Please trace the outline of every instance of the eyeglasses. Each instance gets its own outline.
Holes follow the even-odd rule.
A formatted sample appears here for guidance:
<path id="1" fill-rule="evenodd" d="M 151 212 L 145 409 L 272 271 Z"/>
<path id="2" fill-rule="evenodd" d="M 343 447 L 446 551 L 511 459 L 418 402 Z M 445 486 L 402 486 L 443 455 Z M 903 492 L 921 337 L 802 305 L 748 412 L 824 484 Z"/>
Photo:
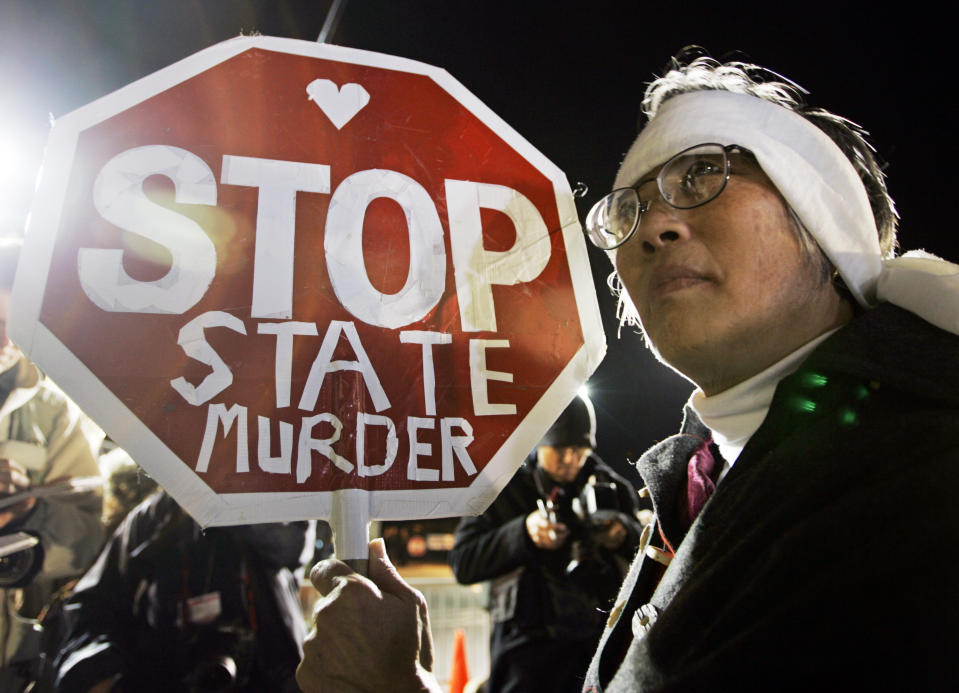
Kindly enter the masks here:
<path id="1" fill-rule="evenodd" d="M 659 193 L 666 203 L 675 209 L 691 209 L 705 204 L 716 198 L 725 188 L 730 172 L 730 153 L 737 151 L 748 152 L 736 144 L 726 146 L 715 143 L 707 143 L 691 147 L 676 154 L 663 165 L 655 179 Z M 587 234 L 591 242 L 601 249 L 608 250 L 616 248 L 628 241 L 639 226 L 643 214 L 649 210 L 651 200 L 643 200 L 638 191 L 654 179 L 647 179 L 632 187 L 614 190 L 596 203 L 587 215 L 585 225 Z"/>

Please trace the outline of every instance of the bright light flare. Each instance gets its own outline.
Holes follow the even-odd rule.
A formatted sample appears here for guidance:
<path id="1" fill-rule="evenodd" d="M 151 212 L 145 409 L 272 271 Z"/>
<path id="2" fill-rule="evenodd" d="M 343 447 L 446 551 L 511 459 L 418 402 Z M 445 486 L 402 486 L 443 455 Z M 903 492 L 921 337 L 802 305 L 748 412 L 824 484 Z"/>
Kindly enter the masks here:
<path id="1" fill-rule="evenodd" d="M 6 127 L 0 131 L 0 198 L 6 199 L 8 195 L 6 188 L 14 185 L 22 179 L 25 173 L 26 157 L 22 147 L 17 138 L 16 133 L 10 132 Z"/>
<path id="2" fill-rule="evenodd" d="M 28 128 L 17 127 L 17 118 L 0 118 L 0 235 L 18 235 L 22 232 L 36 182 L 41 156 L 40 138 L 39 133 Z"/>

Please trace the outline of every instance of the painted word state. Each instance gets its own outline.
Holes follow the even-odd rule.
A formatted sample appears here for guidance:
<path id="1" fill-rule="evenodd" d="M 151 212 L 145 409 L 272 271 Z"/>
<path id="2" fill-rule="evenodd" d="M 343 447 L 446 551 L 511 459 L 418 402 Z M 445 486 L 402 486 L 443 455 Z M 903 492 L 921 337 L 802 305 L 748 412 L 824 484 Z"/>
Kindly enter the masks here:
<path id="1" fill-rule="evenodd" d="M 303 411 L 313 411 L 326 374 L 348 370 L 357 371 L 361 376 L 377 413 L 389 409 L 391 404 L 354 324 L 346 321 L 331 321 L 312 365 L 298 405 Z M 199 385 L 190 384 L 182 375 L 169 383 L 190 405 L 197 406 L 205 403 L 232 385 L 234 377 L 231 369 L 206 340 L 205 329 L 226 328 L 243 335 L 247 334 L 244 323 L 231 314 L 220 311 L 211 311 L 199 315 L 181 328 L 178 341 L 186 355 L 210 367 L 210 371 Z M 469 339 L 470 380 L 474 415 L 516 414 L 515 404 L 491 404 L 488 399 L 488 380 L 513 382 L 513 373 L 487 369 L 486 353 L 488 349 L 509 347 L 509 340 Z M 294 336 L 318 336 L 316 323 L 288 321 L 276 323 L 259 323 L 257 333 L 276 335 L 275 376 L 276 408 L 285 408 L 291 405 L 291 378 Z M 425 331 L 403 331 L 398 335 L 401 343 L 421 345 L 422 354 L 422 376 L 424 409 L 427 415 L 435 415 L 436 411 L 433 346 L 452 343 L 452 335 Z M 354 355 L 354 360 L 332 359 L 341 336 L 346 338 Z"/>
<path id="2" fill-rule="evenodd" d="M 446 288 L 446 252 L 438 209 L 423 186 L 404 174 L 386 169 L 361 170 L 348 176 L 330 193 L 330 165 L 223 155 L 220 184 L 258 188 L 258 199 L 251 318 L 290 319 L 292 315 L 296 192 L 331 194 L 324 236 L 324 249 L 328 272 L 336 298 L 356 318 L 375 327 L 398 328 L 420 321 L 438 303 Z M 78 254 L 79 279 L 86 295 L 105 311 L 180 314 L 195 306 L 204 296 L 216 274 L 217 258 L 215 244 L 197 222 L 151 201 L 142 190 L 145 178 L 162 174 L 173 182 L 177 203 L 216 205 L 218 191 L 214 174 L 205 161 L 184 148 L 152 144 L 123 151 L 105 164 L 93 183 L 93 204 L 105 220 L 166 247 L 173 258 L 169 273 L 154 281 L 137 281 L 124 272 L 121 249 L 81 248 Z M 492 286 L 533 281 L 550 260 L 550 241 L 544 220 L 530 200 L 517 191 L 502 185 L 447 179 L 445 183 L 453 272 L 463 331 L 496 331 Z M 362 253 L 362 224 L 369 204 L 380 197 L 394 200 L 403 210 L 408 223 L 410 265 L 405 286 L 394 294 L 384 294 L 371 285 Z M 483 248 L 481 214 L 483 208 L 505 213 L 515 225 L 516 240 L 509 250 L 493 251 Z"/>

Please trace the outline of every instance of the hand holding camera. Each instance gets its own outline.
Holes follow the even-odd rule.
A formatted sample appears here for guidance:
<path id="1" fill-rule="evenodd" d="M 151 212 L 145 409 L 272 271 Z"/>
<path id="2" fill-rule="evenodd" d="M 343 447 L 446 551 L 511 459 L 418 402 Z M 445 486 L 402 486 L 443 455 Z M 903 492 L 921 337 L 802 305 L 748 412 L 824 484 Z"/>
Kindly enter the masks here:
<path id="1" fill-rule="evenodd" d="M 30 480 L 26 470 L 23 466 L 12 460 L 0 457 L 0 498 L 25 491 L 30 488 Z M 0 510 L 0 529 L 16 518 L 32 509 L 37 500 L 31 497 L 13 506 Z"/>
<path id="2" fill-rule="evenodd" d="M 594 540 L 601 546 L 607 549 L 614 551 L 618 549 L 622 546 L 628 535 L 627 529 L 623 523 L 617 519 L 612 519 L 597 522 L 592 529 Z"/>
<path id="3" fill-rule="evenodd" d="M 552 506 L 552 501 L 547 500 L 544 504 L 541 498 L 538 503 L 538 509 L 529 514 L 526 518 L 526 530 L 534 544 L 539 548 L 549 550 L 557 550 L 567 541 L 569 530 L 566 524 L 557 521 L 555 510 Z"/>

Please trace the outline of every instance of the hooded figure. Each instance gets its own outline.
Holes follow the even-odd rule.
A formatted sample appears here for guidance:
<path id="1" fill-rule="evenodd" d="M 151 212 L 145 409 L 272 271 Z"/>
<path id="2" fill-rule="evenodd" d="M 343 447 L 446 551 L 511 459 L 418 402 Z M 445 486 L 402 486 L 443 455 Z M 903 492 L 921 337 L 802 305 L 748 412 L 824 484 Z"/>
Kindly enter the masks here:
<path id="1" fill-rule="evenodd" d="M 491 673 L 487 690 L 498 692 L 580 691 L 590 651 L 597 642 L 617 588 L 639 538 L 638 497 L 633 487 L 594 454 L 596 423 L 592 405 L 587 397 L 577 396 L 557 419 L 500 495 L 482 515 L 461 520 L 449 559 L 457 580 L 465 584 L 490 580 L 490 608 L 494 624 L 491 642 Z"/>

